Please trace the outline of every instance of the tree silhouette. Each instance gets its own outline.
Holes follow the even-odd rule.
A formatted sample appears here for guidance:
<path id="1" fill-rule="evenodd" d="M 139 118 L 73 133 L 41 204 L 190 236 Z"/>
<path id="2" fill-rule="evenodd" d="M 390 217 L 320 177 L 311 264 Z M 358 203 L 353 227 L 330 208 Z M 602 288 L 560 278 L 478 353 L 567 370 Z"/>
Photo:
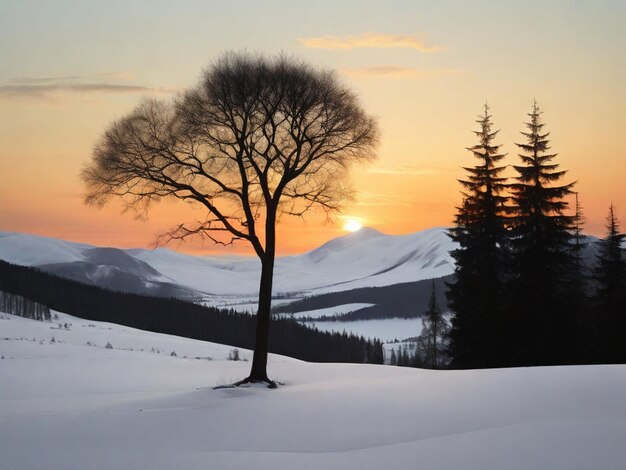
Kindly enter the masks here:
<path id="1" fill-rule="evenodd" d="M 264 381 L 275 387 L 266 372 L 274 261 L 277 243 L 275 226 L 282 214 L 301 216 L 315 206 L 330 212 L 337 211 L 349 193 L 345 183 L 346 171 L 352 163 L 367 160 L 373 157 L 378 134 L 375 120 L 363 111 L 355 94 L 339 83 L 335 75 L 283 57 L 272 59 L 248 55 L 226 54 L 206 70 L 199 85 L 183 94 L 173 103 L 146 101 L 125 117 L 112 124 L 104 134 L 83 174 L 88 186 L 87 203 L 103 204 L 112 196 L 122 196 L 129 206 L 145 210 L 155 201 L 164 198 L 174 198 L 191 202 L 204 209 L 207 219 L 193 225 L 181 224 L 165 236 L 165 240 L 185 238 L 192 235 L 202 235 L 217 243 L 228 244 L 240 239 L 249 242 L 262 263 L 257 318 L 256 342 L 250 375 L 241 382 Z"/>
<path id="2" fill-rule="evenodd" d="M 515 144 L 523 151 L 519 154 L 522 164 L 513 167 L 517 173 L 516 182 L 510 185 L 512 196 L 512 213 L 511 217 L 513 262 L 511 271 L 515 273 L 511 286 L 510 310 L 517 314 L 512 333 L 518 337 L 511 342 L 513 364 L 528 365 L 543 363 L 563 363 L 571 360 L 574 337 L 573 323 L 569 317 L 571 285 L 567 278 L 573 262 L 570 242 L 574 216 L 565 214 L 568 204 L 565 198 L 572 193 L 573 183 L 555 185 L 567 171 L 558 170 L 559 165 L 553 162 L 557 154 L 547 153 L 550 149 L 548 135 L 541 120 L 541 111 L 535 101 L 526 130 L 521 133 L 527 142 Z"/>
<path id="3" fill-rule="evenodd" d="M 494 131 L 489 108 L 485 103 L 484 112 L 477 121 L 480 130 L 474 132 L 478 138 L 478 143 L 468 149 L 479 162 L 475 167 L 464 167 L 468 178 L 459 181 L 463 187 L 463 201 L 455 217 L 455 225 L 450 232 L 451 238 L 459 244 L 459 248 L 451 253 L 455 260 L 455 280 L 449 285 L 448 297 L 451 308 L 454 313 L 451 337 L 451 348 L 455 367 L 485 367 L 498 365 L 501 355 L 500 346 L 502 326 L 501 307 L 503 252 L 506 237 L 505 216 L 507 198 L 504 194 L 506 187 L 506 178 L 500 176 L 506 167 L 497 165 L 506 155 L 499 152 L 500 146 L 493 143 L 499 131 Z"/>
<path id="4" fill-rule="evenodd" d="M 398 358 L 395 351 L 395 348 L 391 350 L 390 363 L 390 365 L 398 365 Z"/>
<path id="5" fill-rule="evenodd" d="M 585 219 L 578 192 L 575 192 L 575 213 L 572 220 L 572 239 L 571 244 L 572 265 L 567 279 L 571 293 L 570 304 L 572 308 L 570 313 L 577 332 L 576 340 L 579 346 L 580 359 L 588 361 L 595 355 L 596 343 L 592 340 L 597 337 L 597 324 L 591 314 L 590 298 L 588 292 L 589 270 L 584 256 L 584 252 L 588 244 L 582 231 Z"/>
<path id="6" fill-rule="evenodd" d="M 626 260 L 623 246 L 626 234 L 620 232 L 619 222 L 615 214 L 613 204 L 610 204 L 606 227 L 607 231 L 605 238 L 598 242 L 599 247 L 595 277 L 598 284 L 595 299 L 597 317 L 596 321 L 600 334 L 598 339 L 601 345 L 601 354 L 600 359 L 605 362 L 626 362 L 626 347 L 623 342 L 626 332 Z"/>
<path id="7" fill-rule="evenodd" d="M 587 244 L 582 231 L 583 226 L 586 220 L 583 211 L 583 207 L 580 201 L 578 191 L 575 194 L 575 213 L 572 222 L 572 236 L 573 240 L 572 247 L 574 262 L 575 273 L 578 279 L 582 280 L 585 270 L 583 252 Z"/>

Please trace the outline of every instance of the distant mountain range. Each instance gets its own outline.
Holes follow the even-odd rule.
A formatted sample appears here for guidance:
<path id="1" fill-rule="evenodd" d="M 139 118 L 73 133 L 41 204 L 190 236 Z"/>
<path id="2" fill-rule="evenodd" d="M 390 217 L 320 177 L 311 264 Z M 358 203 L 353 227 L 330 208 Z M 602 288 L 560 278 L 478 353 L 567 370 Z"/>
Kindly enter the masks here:
<path id="1" fill-rule="evenodd" d="M 206 297 L 256 297 L 260 273 L 260 263 L 255 257 L 241 256 L 193 256 L 162 248 L 151 250 L 106 248 L 20 233 L 0 233 L 0 259 L 19 265 L 36 266 L 44 270 L 77 280 L 120 290 L 154 294 L 162 286 L 177 287 L 188 293 L 193 293 Z M 445 276 L 453 272 L 453 264 L 449 252 L 453 245 L 444 228 L 436 228 L 407 235 L 396 236 L 386 235 L 372 228 L 364 228 L 359 231 L 336 238 L 309 252 L 297 255 L 278 257 L 276 262 L 274 286 L 275 295 L 290 296 L 303 293 L 310 295 L 367 287 L 376 287 Z"/>
<path id="2" fill-rule="evenodd" d="M 430 286 L 425 280 L 437 279 L 441 297 L 443 292 L 441 279 L 451 275 L 455 268 L 449 252 L 456 247 L 443 228 L 434 228 L 406 235 L 386 235 L 371 227 L 336 238 L 309 252 L 276 258 L 274 285 L 277 309 L 283 312 L 300 312 L 309 304 L 314 308 L 325 308 L 359 302 L 370 304 L 369 312 L 385 313 L 381 297 L 411 295 L 418 289 L 419 304 L 425 304 Z M 14 264 L 32 266 L 70 279 L 119 291 L 151 295 L 192 299 L 212 305 L 252 311 L 258 290 L 260 263 L 255 257 L 237 256 L 193 256 L 162 248 L 152 250 L 107 248 L 20 233 L 0 233 L 0 259 Z M 587 250 L 590 257 L 595 251 L 595 244 L 589 243 Z M 399 311 L 389 311 L 388 315 L 405 315 Z M 305 298 L 316 298 L 308 304 L 301 302 Z"/>

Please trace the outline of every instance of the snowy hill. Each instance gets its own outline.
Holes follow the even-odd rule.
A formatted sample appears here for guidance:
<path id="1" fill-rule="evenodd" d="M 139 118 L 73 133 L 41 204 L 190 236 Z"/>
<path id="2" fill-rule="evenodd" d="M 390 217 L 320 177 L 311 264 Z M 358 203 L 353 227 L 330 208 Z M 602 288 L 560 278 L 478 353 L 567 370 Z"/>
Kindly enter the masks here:
<path id="1" fill-rule="evenodd" d="M 252 257 L 196 257 L 175 252 L 166 248 L 151 250 L 133 249 L 127 250 L 95 248 L 88 245 L 17 233 L 2 233 L 0 237 L 0 259 L 16 264 L 34 266 L 78 280 L 96 283 L 103 283 L 111 273 L 122 273 L 148 285 L 155 282 L 172 283 L 182 288 L 210 296 L 225 298 L 255 298 L 258 288 L 260 265 L 257 259 Z M 441 277 L 452 273 L 454 267 L 448 251 L 454 246 L 443 228 L 436 228 L 412 234 L 397 236 L 385 235 L 369 227 L 332 240 L 310 252 L 299 255 L 280 257 L 276 261 L 274 288 L 275 293 L 292 295 L 306 293 L 310 295 L 366 287 L 375 287 Z"/>
<path id="2" fill-rule="evenodd" d="M 46 323 L 0 314 L 0 466 L 3 470 L 48 469 L 243 469 L 407 469 L 551 469 L 622 469 L 626 464 L 626 404 L 622 396 L 626 385 L 626 366 L 581 366 L 452 371 L 431 371 L 386 366 L 308 363 L 270 354 L 269 373 L 284 384 L 276 390 L 253 387 L 215 390 L 211 389 L 247 375 L 250 363 L 225 360 L 231 347 L 141 331 L 112 324 L 89 322 L 61 314 L 58 322 L 68 323 L 69 329 L 58 329 L 57 323 Z"/>
<path id="3" fill-rule="evenodd" d="M 291 294 L 306 293 L 310 295 L 357 288 L 382 286 L 443 276 L 453 272 L 453 264 L 448 252 L 453 246 L 443 227 L 401 236 L 385 235 L 373 229 L 365 228 L 359 231 L 332 240 L 314 250 L 304 254 L 280 257 L 276 260 L 274 283 L 274 293 L 279 294 Z M 179 284 L 198 291 L 215 295 L 246 296 L 254 297 L 258 288 L 260 265 L 256 258 L 246 257 L 195 257 L 173 252 L 166 249 L 150 250 L 132 250 L 134 256 L 147 263 Z"/>
<path id="4" fill-rule="evenodd" d="M 19 233 L 0 233 L 0 259 L 19 265 L 33 266 L 69 279 L 118 291 L 169 297 L 193 298 L 194 294 L 191 290 L 177 284 L 157 271 L 148 264 L 117 248 L 95 247 L 85 244 Z"/>

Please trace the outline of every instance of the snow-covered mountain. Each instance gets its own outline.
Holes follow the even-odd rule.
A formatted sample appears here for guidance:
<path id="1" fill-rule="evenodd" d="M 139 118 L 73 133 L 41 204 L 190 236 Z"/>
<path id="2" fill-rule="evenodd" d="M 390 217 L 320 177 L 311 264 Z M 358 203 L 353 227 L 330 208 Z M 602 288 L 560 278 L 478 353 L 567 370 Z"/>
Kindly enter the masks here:
<path id="1" fill-rule="evenodd" d="M 133 285 L 136 292 L 143 285 L 151 294 L 159 286 L 178 286 L 185 292 L 192 291 L 208 297 L 231 298 L 254 298 L 257 292 L 260 272 L 260 263 L 255 257 L 211 256 L 191 256 L 163 248 L 153 250 L 135 249 L 98 248 L 84 244 L 18 233 L 1 233 L 0 238 L 0 259 L 16 264 L 34 266 L 74 279 L 114 288 Z M 356 232 L 333 239 L 318 248 L 303 254 L 280 257 L 276 260 L 274 293 L 288 295 L 303 294 L 312 295 L 364 287 L 378 287 L 445 276 L 453 272 L 453 264 L 449 252 L 454 246 L 443 228 L 435 228 L 411 234 L 398 236 L 386 235 L 372 228 L 364 228 Z"/>
<path id="2" fill-rule="evenodd" d="M 175 296 L 183 298 L 190 298 L 195 295 L 191 290 L 174 282 L 153 268 L 149 264 L 134 257 L 123 250 L 115 248 L 95 247 L 89 245 L 19 233 L 0 233 L 0 259 L 19 265 L 33 266 L 66 278 L 118 291 L 165 296 Z"/>
<path id="3" fill-rule="evenodd" d="M 445 305 L 445 276 L 452 275 L 454 267 L 450 252 L 455 246 L 444 228 L 434 228 L 406 235 L 387 235 L 371 228 L 364 229 L 336 238 L 309 252 L 276 258 L 273 305 L 277 312 L 302 318 L 339 315 L 357 311 L 347 322 L 316 323 L 311 325 L 325 330 L 330 328 L 337 332 L 346 329 L 355 333 L 387 339 L 412 337 L 420 326 L 419 316 L 427 304 L 431 289 L 430 279 L 437 279 L 437 293 L 440 305 Z M 65 277 L 115 290 L 167 297 L 173 296 L 201 301 L 209 305 L 255 313 L 261 262 L 254 256 L 193 256 L 162 248 L 152 250 L 136 249 L 99 248 L 84 244 L 18 233 L 0 233 L 0 259 L 16 264 L 34 266 Z M 591 265 L 597 249 L 594 237 L 588 237 L 585 255 Z M 380 321 L 378 326 L 372 319 L 390 319 Z"/>

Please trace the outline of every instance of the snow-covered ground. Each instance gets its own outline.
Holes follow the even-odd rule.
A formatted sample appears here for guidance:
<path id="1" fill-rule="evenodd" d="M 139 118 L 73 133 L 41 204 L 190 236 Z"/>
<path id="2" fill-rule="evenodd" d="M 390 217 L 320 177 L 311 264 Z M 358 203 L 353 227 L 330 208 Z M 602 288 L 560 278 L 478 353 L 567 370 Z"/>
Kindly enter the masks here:
<path id="1" fill-rule="evenodd" d="M 314 364 L 272 355 L 269 366 L 271 376 L 284 383 L 276 391 L 258 387 L 212 390 L 216 386 L 246 376 L 250 362 L 225 361 L 231 347 L 140 331 L 115 325 L 90 322 L 62 315 L 58 322 L 71 323 L 70 330 L 50 328 L 57 325 L 0 314 L 0 318 L 0 408 L 0 467 L 4 470 L 57 469 L 326 469 L 573 469 L 621 469 L 626 467 L 626 366 L 554 367 L 472 371 L 433 371 L 370 365 Z"/>
<path id="2" fill-rule="evenodd" d="M 317 318 L 325 316 L 330 317 L 348 313 L 374 305 L 370 303 L 351 303 L 349 304 L 344 304 L 326 308 L 297 312 L 290 315 L 297 319 L 300 318 Z"/>

